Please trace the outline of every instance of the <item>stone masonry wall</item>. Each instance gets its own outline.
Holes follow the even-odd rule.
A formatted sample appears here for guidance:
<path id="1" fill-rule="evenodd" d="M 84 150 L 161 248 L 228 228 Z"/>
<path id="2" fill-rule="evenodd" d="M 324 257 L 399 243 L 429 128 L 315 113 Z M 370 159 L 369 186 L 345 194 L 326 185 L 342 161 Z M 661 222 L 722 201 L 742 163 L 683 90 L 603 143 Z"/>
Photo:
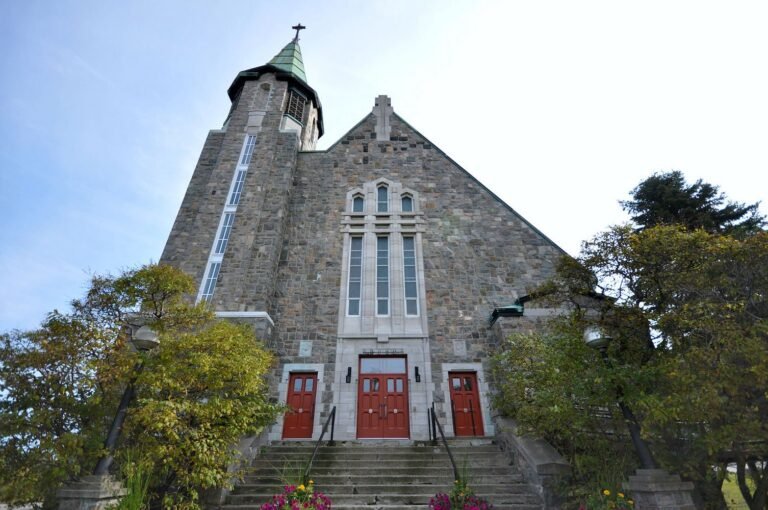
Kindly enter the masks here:
<path id="1" fill-rule="evenodd" d="M 340 227 L 347 191 L 383 176 L 420 192 L 420 209 L 424 211 L 427 224 L 423 247 L 433 380 L 436 385 L 435 399 L 445 398 L 437 385 L 441 376 L 441 364 L 465 362 L 485 363 L 490 345 L 496 341 L 488 327 L 488 318 L 495 305 L 508 304 L 553 274 L 556 260 L 564 253 L 529 225 L 435 147 L 394 114 L 391 119 L 392 130 L 389 142 L 376 142 L 375 119 L 371 114 L 327 151 L 299 154 L 288 228 L 279 265 L 275 319 L 277 326 L 277 348 L 283 363 L 299 363 L 309 361 L 298 356 L 299 339 L 315 338 L 311 359 L 315 362 L 323 361 L 327 375 L 333 371 L 340 289 L 343 237 Z M 454 349 L 454 341 L 466 343 L 466 355 Z"/>

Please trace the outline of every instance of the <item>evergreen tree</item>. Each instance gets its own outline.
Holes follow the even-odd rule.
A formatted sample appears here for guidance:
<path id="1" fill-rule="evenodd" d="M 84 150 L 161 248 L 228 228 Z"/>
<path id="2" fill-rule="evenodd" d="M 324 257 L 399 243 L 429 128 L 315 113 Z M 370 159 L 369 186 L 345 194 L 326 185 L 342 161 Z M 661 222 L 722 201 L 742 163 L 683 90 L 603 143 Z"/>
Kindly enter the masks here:
<path id="1" fill-rule="evenodd" d="M 749 205 L 742 203 L 727 201 L 725 195 L 719 191 L 719 187 L 699 180 L 692 184 L 688 184 L 680 170 L 661 173 L 656 173 L 643 181 L 630 192 L 633 200 L 621 201 L 622 208 L 630 214 L 633 221 L 642 229 L 660 225 L 679 224 L 690 230 L 700 228 L 712 233 L 720 233 L 732 235 L 751 235 L 761 230 L 765 222 L 765 217 L 758 212 L 759 202 Z"/>

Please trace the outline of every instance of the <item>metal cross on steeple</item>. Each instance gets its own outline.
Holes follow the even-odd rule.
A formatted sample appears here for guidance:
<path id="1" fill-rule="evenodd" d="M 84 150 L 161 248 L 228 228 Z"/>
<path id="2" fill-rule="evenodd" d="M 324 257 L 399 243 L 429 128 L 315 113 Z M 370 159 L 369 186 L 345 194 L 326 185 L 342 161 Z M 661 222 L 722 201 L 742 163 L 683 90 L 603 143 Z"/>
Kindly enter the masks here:
<path id="1" fill-rule="evenodd" d="M 307 28 L 300 23 L 292 27 L 292 29 L 296 30 L 296 35 L 295 35 L 294 40 L 296 43 L 299 39 L 299 34 L 300 30 L 305 29 Z"/>

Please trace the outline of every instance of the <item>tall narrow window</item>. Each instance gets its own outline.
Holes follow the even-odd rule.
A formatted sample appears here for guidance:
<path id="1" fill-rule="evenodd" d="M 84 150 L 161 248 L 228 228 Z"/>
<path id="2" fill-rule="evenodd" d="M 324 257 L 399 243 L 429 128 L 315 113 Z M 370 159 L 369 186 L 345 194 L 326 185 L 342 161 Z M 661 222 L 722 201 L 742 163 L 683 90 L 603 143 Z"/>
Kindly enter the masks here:
<path id="1" fill-rule="evenodd" d="M 388 212 L 388 190 L 386 186 L 380 186 L 377 190 L 377 212 Z"/>
<path id="2" fill-rule="evenodd" d="M 224 254 L 227 246 L 235 215 L 234 213 L 228 213 L 225 213 L 223 222 L 222 226 L 217 243 L 215 251 L 216 254 Z"/>
<path id="3" fill-rule="evenodd" d="M 401 202 L 401 208 L 402 212 L 412 212 L 413 210 L 413 200 L 410 196 L 406 195 L 402 197 Z"/>
<path id="4" fill-rule="evenodd" d="M 289 90 L 288 95 L 285 113 L 303 125 L 303 119 L 306 100 L 304 97 L 294 90 Z"/>
<path id="5" fill-rule="evenodd" d="M 239 169 L 236 176 L 235 183 L 233 187 L 229 202 L 229 205 L 238 205 L 240 200 L 245 179 L 247 173 L 247 169 Z"/>
<path id="6" fill-rule="evenodd" d="M 255 145 L 256 136 L 252 135 L 248 135 L 244 152 L 241 161 L 241 165 L 248 165 L 250 162 Z"/>
<path id="7" fill-rule="evenodd" d="M 364 210 L 364 201 L 363 197 L 359 196 L 355 196 L 353 200 L 353 212 L 363 212 Z"/>
<path id="8" fill-rule="evenodd" d="M 348 298 L 347 315 L 354 316 L 360 315 L 361 283 L 362 279 L 362 253 L 363 237 L 351 237 L 349 271 Z"/>
<path id="9" fill-rule="evenodd" d="M 418 315 L 418 300 L 416 270 L 415 243 L 414 237 L 403 237 L 403 254 L 404 284 L 406 311 L 406 315 Z"/>
<path id="10" fill-rule="evenodd" d="M 203 291 L 201 298 L 204 301 L 210 301 L 213 295 L 217 281 L 218 276 L 220 267 L 220 262 L 213 262 L 210 266 L 207 278 L 206 279 Z"/>
<path id="11" fill-rule="evenodd" d="M 377 315 L 389 315 L 389 238 L 385 236 L 378 236 L 377 241 L 376 270 L 376 289 Z"/>

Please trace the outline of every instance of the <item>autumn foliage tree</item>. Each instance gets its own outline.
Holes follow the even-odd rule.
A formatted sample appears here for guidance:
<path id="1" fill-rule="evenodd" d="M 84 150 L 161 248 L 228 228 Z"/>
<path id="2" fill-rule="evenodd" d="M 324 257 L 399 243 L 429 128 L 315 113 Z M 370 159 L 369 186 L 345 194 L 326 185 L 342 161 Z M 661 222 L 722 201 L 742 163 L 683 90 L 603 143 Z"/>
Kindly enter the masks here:
<path id="1" fill-rule="evenodd" d="M 72 313 L 52 312 L 37 331 L 4 333 L 0 349 L 0 501 L 15 503 L 42 501 L 47 505 L 55 504 L 53 494 L 63 481 L 89 473 L 103 452 L 102 444 L 122 391 L 130 379 L 137 376 L 137 363 L 144 365 L 136 380 L 137 395 L 128 414 L 117 457 L 126 469 L 126 458 L 149 472 L 151 497 L 169 507 L 197 507 L 199 489 L 227 486 L 233 474 L 226 469 L 237 457 L 235 447 L 241 436 L 255 432 L 272 422 L 281 408 L 269 400 L 265 376 L 274 361 L 247 326 L 216 320 L 207 306 L 190 304 L 186 298 L 195 289 L 190 278 L 170 266 L 150 265 L 115 276 L 94 277 L 85 298 L 73 302 Z M 159 333 L 160 347 L 143 355 L 129 348 L 126 334 L 130 324 L 146 324 Z"/>
<path id="2" fill-rule="evenodd" d="M 557 303 L 570 302 L 572 313 L 553 322 L 549 335 L 512 337 L 496 357 L 496 376 L 500 389 L 496 405 L 519 420 L 525 428 L 548 437 L 569 455 L 581 480 L 600 481 L 628 474 L 634 467 L 633 459 L 622 454 L 630 449 L 615 402 L 618 394 L 636 412 L 655 456 L 665 467 L 694 481 L 704 503 L 711 508 L 722 508 L 724 504 L 720 489 L 728 462 L 737 465 L 739 484 L 751 510 L 765 510 L 768 493 L 768 313 L 768 234 L 762 232 L 740 238 L 677 226 L 655 226 L 638 231 L 630 226 L 615 227 L 586 243 L 578 259 L 563 259 L 556 279 L 541 290 Z M 584 325 L 598 323 L 614 337 L 608 351 L 613 367 L 609 368 L 580 340 Z M 584 299 L 596 291 L 606 299 Z M 748 477 L 754 481 L 754 488 L 745 482 Z"/>

